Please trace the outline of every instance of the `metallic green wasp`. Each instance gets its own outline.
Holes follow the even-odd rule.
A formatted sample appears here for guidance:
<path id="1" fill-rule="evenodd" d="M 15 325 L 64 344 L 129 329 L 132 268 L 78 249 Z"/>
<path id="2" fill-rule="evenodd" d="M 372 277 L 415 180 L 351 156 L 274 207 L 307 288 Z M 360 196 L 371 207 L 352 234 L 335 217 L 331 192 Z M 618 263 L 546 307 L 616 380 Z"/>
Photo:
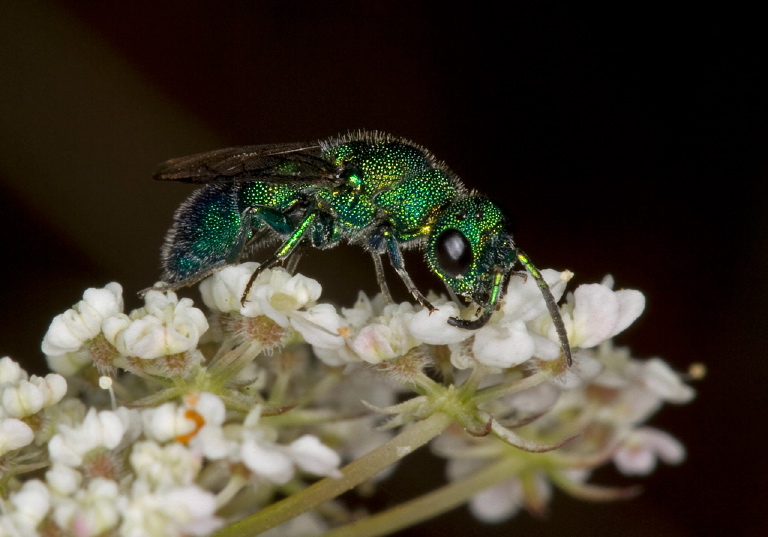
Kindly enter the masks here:
<path id="1" fill-rule="evenodd" d="M 544 279 L 526 255 L 516 248 L 501 209 L 486 197 L 466 190 L 462 182 L 427 150 L 407 140 L 381 133 L 362 131 L 318 142 L 229 148 L 171 160 L 159 166 L 155 179 L 205 184 L 179 206 L 161 252 L 166 289 L 175 289 L 195 283 L 214 272 L 243 258 L 250 250 L 278 240 L 281 246 L 253 274 L 242 296 L 243 303 L 258 272 L 288 260 L 291 267 L 301 246 L 328 249 L 343 241 L 361 245 L 372 254 L 378 281 L 385 297 L 392 300 L 384 276 L 382 258 L 385 254 L 413 297 L 430 312 L 435 309 L 414 284 L 405 268 L 402 252 L 405 247 L 426 248 L 425 259 L 431 270 L 443 281 L 452 295 L 465 303 L 474 302 L 480 308 L 474 321 L 450 317 L 449 324 L 466 329 L 477 329 L 485 325 L 498 306 L 518 260 L 538 284 L 554 322 L 566 359 L 571 363 L 571 351 L 557 305 Z"/>

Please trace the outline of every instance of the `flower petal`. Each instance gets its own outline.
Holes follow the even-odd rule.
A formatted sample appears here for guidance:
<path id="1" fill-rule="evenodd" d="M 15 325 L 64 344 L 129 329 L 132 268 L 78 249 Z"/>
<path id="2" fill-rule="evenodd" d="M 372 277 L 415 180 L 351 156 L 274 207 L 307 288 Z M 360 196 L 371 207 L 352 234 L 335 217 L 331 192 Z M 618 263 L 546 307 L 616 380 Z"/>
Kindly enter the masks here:
<path id="1" fill-rule="evenodd" d="M 507 368 L 521 364 L 531 358 L 535 349 L 535 344 L 523 321 L 519 320 L 507 323 L 490 324 L 479 330 L 475 336 L 472 351 L 476 360 L 485 365 L 494 367 Z"/>

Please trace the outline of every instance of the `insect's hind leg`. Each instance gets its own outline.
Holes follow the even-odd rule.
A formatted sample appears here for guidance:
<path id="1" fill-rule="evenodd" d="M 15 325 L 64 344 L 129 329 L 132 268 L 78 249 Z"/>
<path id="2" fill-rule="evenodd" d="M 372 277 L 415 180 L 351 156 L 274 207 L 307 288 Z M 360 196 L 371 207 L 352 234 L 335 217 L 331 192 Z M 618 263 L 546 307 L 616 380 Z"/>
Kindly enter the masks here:
<path id="1" fill-rule="evenodd" d="M 290 254 L 294 252 L 301 242 L 305 234 L 317 218 L 317 214 L 311 213 L 302 221 L 288 238 L 276 252 L 262 263 L 254 272 L 248 280 L 241 298 L 241 305 L 244 306 L 247 300 L 247 297 L 256 278 L 265 270 L 272 267 L 286 259 Z"/>
<path id="2" fill-rule="evenodd" d="M 390 292 L 386 281 L 384 269 L 380 254 L 375 251 L 371 252 L 373 259 L 378 283 L 385 300 L 388 304 L 394 304 L 394 301 Z"/>
<path id="3" fill-rule="evenodd" d="M 285 264 L 285 269 L 291 274 L 295 274 L 297 266 L 304 252 L 304 248 L 302 244 L 299 244 L 294 250 L 288 258 Z"/>

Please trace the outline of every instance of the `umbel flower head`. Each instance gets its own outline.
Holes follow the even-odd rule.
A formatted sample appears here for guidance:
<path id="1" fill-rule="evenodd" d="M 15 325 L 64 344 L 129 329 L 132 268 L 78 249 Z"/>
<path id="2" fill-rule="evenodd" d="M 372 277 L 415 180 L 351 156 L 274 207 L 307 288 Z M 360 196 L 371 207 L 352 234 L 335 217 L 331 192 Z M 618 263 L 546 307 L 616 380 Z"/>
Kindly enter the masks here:
<path id="1" fill-rule="evenodd" d="M 659 461 L 674 465 L 684 460 L 684 447 L 672 436 L 645 423 L 664 403 L 687 403 L 695 394 L 661 359 L 640 360 L 612 341 L 643 312 L 645 301 L 640 291 L 614 290 L 612 278 L 566 291 L 571 272 L 541 271 L 556 300 L 565 296 L 560 312 L 573 350 L 573 365 L 567 365 L 550 315 L 533 278 L 513 276 L 499 308 L 484 327 L 473 331 L 449 325 L 449 317 L 473 318 L 475 307 L 461 309 L 445 297 L 429 296 L 437 310 L 431 313 L 410 303 L 394 304 L 361 293 L 352 308 L 339 308 L 320 302 L 321 286 L 317 281 L 279 269 L 261 271 L 243 304 L 240 298 L 257 263 L 227 267 L 200 283 L 203 306 L 172 292 L 149 291 L 141 308 L 124 313 L 121 287 L 115 283 L 85 292 L 82 301 L 54 319 L 41 345 L 53 372 L 43 378 L 29 375 L 11 358 L 0 359 L 0 535 L 155 536 L 256 535 L 271 529 L 270 535 L 314 535 L 350 523 L 356 535 L 391 532 L 465 502 L 481 522 L 503 521 L 523 509 L 543 514 L 555 487 L 577 498 L 601 501 L 631 497 L 636 489 L 611 489 L 589 483 L 591 471 L 609 463 L 632 476 L 650 474 Z M 427 508 L 417 500 L 368 517 L 341 502 L 325 503 L 366 481 L 369 489 L 397 469 L 398 461 L 426 443 L 437 456 L 447 459 L 447 483 Z"/>

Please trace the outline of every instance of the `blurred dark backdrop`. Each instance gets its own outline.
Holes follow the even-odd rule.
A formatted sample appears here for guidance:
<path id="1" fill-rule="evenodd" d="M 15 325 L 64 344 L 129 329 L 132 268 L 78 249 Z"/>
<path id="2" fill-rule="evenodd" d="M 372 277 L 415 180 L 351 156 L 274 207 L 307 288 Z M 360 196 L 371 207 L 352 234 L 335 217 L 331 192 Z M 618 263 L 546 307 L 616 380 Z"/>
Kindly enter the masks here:
<path id="1" fill-rule="evenodd" d="M 120 281 L 130 308 L 139 305 L 134 293 L 158 279 L 158 250 L 176 205 L 192 190 L 183 185 L 153 183 L 153 166 L 165 159 L 223 146 L 312 140 L 360 128 L 378 129 L 407 137 L 430 148 L 471 186 L 485 192 L 515 215 L 517 241 L 541 267 L 570 268 L 579 284 L 614 274 L 618 286 L 641 289 L 649 303 L 642 320 L 618 339 L 643 357 L 660 355 L 682 371 L 692 362 L 705 362 L 710 374 L 696 386 L 700 395 L 689 407 L 665 409 L 653 422 L 682 439 L 690 454 L 681 468 L 662 468 L 643 482 L 646 492 L 633 502 L 597 505 L 557 496 L 545 521 L 524 514 L 502 526 L 480 527 L 463 508 L 402 535 L 672 535 L 768 535 L 766 461 L 766 268 L 766 49 L 757 14 L 643 3 L 593 11 L 580 6 L 491 6 L 467 2 L 278 2 L 91 2 L 30 0 L 0 3 L 0 250 L 2 254 L 0 350 L 39 372 L 44 370 L 39 344 L 51 318 L 77 302 L 85 288 Z M 349 305 L 358 289 L 377 290 L 370 259 L 352 246 L 312 255 L 300 268 L 323 283 L 326 296 Z M 407 461 L 411 481 L 390 482 L 379 496 L 381 503 L 396 503 L 438 479 L 438 463 L 416 479 L 417 464 Z M 636 482 L 606 472 L 598 481 L 622 485 Z M 422 271 L 416 278 L 423 286 L 440 286 Z M 411 255 L 409 267 L 419 273 L 420 259 Z"/>

